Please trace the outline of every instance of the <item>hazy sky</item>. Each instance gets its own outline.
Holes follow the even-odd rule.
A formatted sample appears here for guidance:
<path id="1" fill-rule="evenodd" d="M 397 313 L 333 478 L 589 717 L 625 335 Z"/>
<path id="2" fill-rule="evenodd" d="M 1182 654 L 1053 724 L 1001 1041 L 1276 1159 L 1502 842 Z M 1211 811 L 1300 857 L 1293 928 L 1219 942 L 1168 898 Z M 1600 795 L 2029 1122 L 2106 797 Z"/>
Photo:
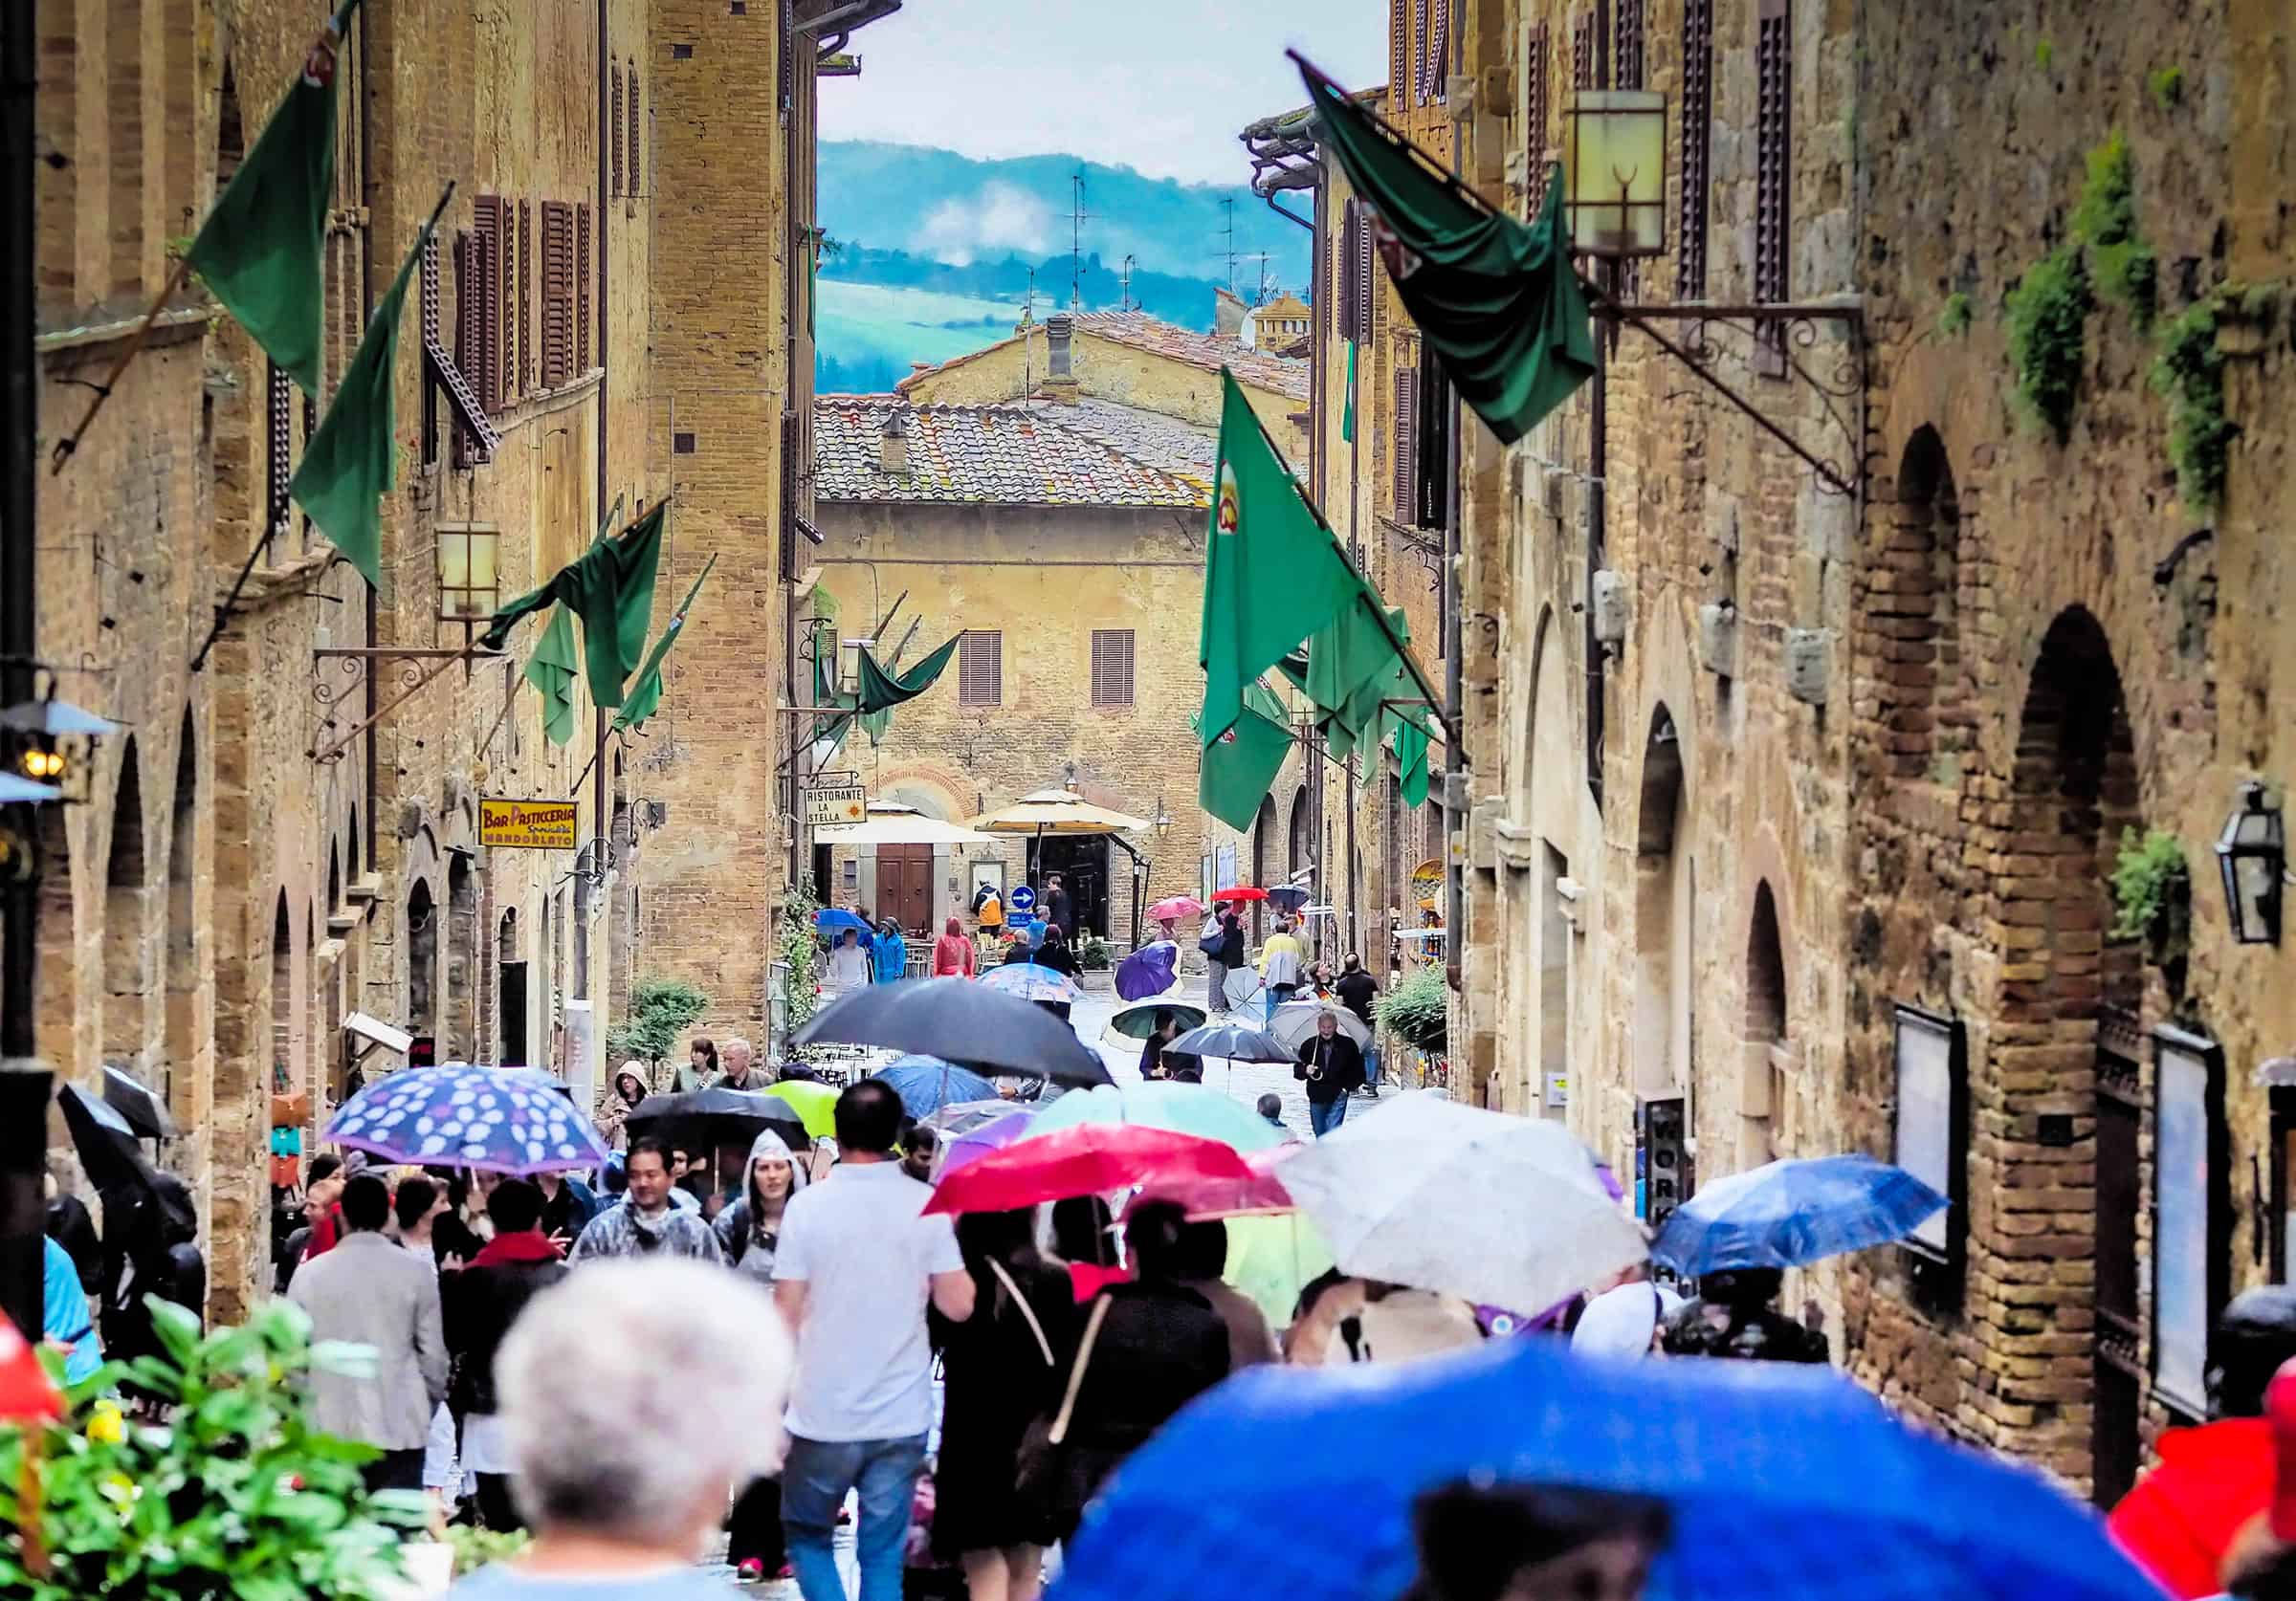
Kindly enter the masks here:
<path id="1" fill-rule="evenodd" d="M 853 36 L 865 67 L 859 78 L 821 80 L 821 137 L 938 145 L 982 158 L 1062 152 L 1188 182 L 1243 183 L 1250 172 L 1237 135 L 1247 122 L 1304 103 L 1306 94 L 1284 50 L 1292 46 L 1351 88 L 1381 83 L 1387 76 L 1386 0 L 1302 0 L 1277 7 L 1247 0 L 909 0 L 901 11 Z"/>

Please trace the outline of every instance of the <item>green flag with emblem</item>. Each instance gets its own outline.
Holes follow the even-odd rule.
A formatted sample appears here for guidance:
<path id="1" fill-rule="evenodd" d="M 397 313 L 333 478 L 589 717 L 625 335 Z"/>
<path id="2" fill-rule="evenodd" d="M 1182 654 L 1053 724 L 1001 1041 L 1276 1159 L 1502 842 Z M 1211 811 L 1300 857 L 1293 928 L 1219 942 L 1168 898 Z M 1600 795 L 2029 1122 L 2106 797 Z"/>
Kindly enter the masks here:
<path id="1" fill-rule="evenodd" d="M 319 394 L 322 319 L 325 306 L 323 249 L 327 213 L 333 200 L 337 116 L 336 59 L 358 0 L 348 0 L 327 20 L 283 100 L 215 202 L 187 252 L 187 261 L 220 303 L 276 365 L 312 397 Z"/>

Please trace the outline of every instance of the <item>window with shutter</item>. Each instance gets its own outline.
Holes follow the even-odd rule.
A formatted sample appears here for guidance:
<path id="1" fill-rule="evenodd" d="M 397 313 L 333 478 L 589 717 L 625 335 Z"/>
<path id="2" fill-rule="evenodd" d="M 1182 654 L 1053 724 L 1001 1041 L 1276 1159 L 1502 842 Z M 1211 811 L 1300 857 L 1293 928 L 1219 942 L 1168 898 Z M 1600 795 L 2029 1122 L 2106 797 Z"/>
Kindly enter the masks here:
<path id="1" fill-rule="evenodd" d="M 1428 41 L 1427 77 L 1429 98 L 1440 104 L 1446 100 L 1449 55 L 1448 29 L 1450 5 L 1448 0 L 1432 0 L 1433 13 Z"/>
<path id="2" fill-rule="evenodd" d="M 578 375 L 587 373 L 591 367 L 591 271 L 590 233 L 591 207 L 586 203 L 579 203 L 574 210 L 576 303 L 574 372 Z"/>
<path id="3" fill-rule="evenodd" d="M 1614 87 L 1624 90 L 1643 90 L 1645 81 L 1645 0 L 1612 0 L 1614 8 Z"/>
<path id="4" fill-rule="evenodd" d="M 289 520 L 288 486 L 292 475 L 294 392 L 290 376 L 276 364 L 267 362 L 266 405 L 267 439 L 265 526 L 266 542 L 287 527 Z M 273 549 L 266 559 L 276 559 L 278 553 Z"/>
<path id="5" fill-rule="evenodd" d="M 610 131 L 610 170 L 609 194 L 620 196 L 624 191 L 625 108 L 622 73 L 618 64 L 609 65 Z"/>
<path id="6" fill-rule="evenodd" d="M 1761 0 L 1757 23 L 1755 254 L 1753 289 L 1755 302 L 1779 302 L 1789 298 L 1791 70 L 1790 11 L 1786 0 Z M 1757 371 L 1777 377 L 1784 372 L 1783 328 L 1774 322 L 1758 328 L 1755 362 Z"/>
<path id="7" fill-rule="evenodd" d="M 788 411 L 782 416 L 781 442 L 781 513 L 777 534 L 780 577 L 784 581 L 793 581 L 797 575 L 796 524 L 798 516 L 797 468 L 802 441 L 801 421 L 798 412 Z"/>
<path id="8" fill-rule="evenodd" d="M 500 315 L 504 237 L 504 202 L 497 195 L 477 196 L 473 235 L 475 326 L 474 350 L 475 369 L 468 369 L 476 383 L 483 406 L 490 415 L 503 409 L 506 397 L 505 372 L 502 361 Z"/>
<path id="9" fill-rule="evenodd" d="M 1449 512 L 1450 435 L 1453 412 L 1451 386 L 1432 350 L 1422 347 L 1415 386 L 1420 407 L 1417 427 L 1416 525 L 1425 528 L 1442 529 L 1447 527 Z"/>
<path id="10" fill-rule="evenodd" d="M 525 393 L 518 330 L 523 303 L 520 289 L 525 274 L 525 260 L 519 234 L 517 203 L 504 199 L 501 210 L 502 238 L 497 290 L 500 335 L 503 400 L 505 406 L 513 404 Z"/>
<path id="11" fill-rule="evenodd" d="M 794 0 L 781 0 L 779 11 L 779 25 L 777 51 L 780 71 L 779 102 L 784 123 L 792 107 L 794 83 L 793 63 L 794 47 L 793 8 Z"/>
<path id="12" fill-rule="evenodd" d="M 1415 520 L 1416 503 L 1418 399 L 1415 369 L 1402 363 L 1395 377 L 1395 411 L 1394 504 L 1396 520 L 1410 526 Z"/>
<path id="13" fill-rule="evenodd" d="M 1134 630 L 1130 629 L 1093 630 L 1091 649 L 1092 704 L 1097 707 L 1128 707 L 1134 705 Z"/>
<path id="14" fill-rule="evenodd" d="M 543 389 L 556 389 L 570 382 L 574 356 L 573 320 L 573 243 L 572 208 L 564 202 L 541 201 L 541 382 Z"/>
<path id="15" fill-rule="evenodd" d="M 974 631 L 962 634 L 959 654 L 959 701 L 960 705 L 992 706 L 1002 703 L 1002 631 Z"/>
<path id="16" fill-rule="evenodd" d="M 1391 54 L 1389 109 L 1390 115 L 1408 108 L 1410 101 L 1408 84 L 1411 66 L 1409 44 L 1408 16 L 1401 0 L 1389 0 Z"/>
<path id="17" fill-rule="evenodd" d="M 1412 0 L 1412 16 L 1409 63 L 1410 77 L 1409 106 L 1424 106 L 1427 99 L 1428 20 L 1428 0 Z"/>
<path id="18" fill-rule="evenodd" d="M 533 305 L 536 274 L 532 248 L 532 204 L 522 199 L 519 204 L 518 254 L 519 268 L 517 283 L 518 322 L 517 326 L 519 384 L 522 391 L 532 391 L 536 384 L 537 373 L 533 337 Z"/>
<path id="19" fill-rule="evenodd" d="M 1358 201 L 1351 197 L 1346 201 L 1343 210 L 1337 267 L 1337 292 L 1336 296 L 1337 335 L 1343 341 L 1358 341 L 1361 336 L 1358 318 L 1358 295 L 1356 281 L 1357 264 L 1357 232 L 1362 225 Z"/>
<path id="20" fill-rule="evenodd" d="M 481 253 L 474 234 L 458 233 L 455 243 L 457 305 L 454 353 L 451 356 L 436 340 L 426 339 L 425 356 L 431 383 L 447 393 L 458 424 L 454 437 L 454 465 L 464 469 L 491 459 L 499 441 L 487 419 L 487 410 L 471 375 L 475 372 L 482 342 L 485 300 Z M 434 250 L 430 271 L 435 278 Z"/>
<path id="21" fill-rule="evenodd" d="M 1543 21 L 1530 31 L 1526 41 L 1524 115 L 1526 126 L 1526 147 L 1530 164 L 1529 212 L 1534 218 L 1542 208 L 1552 169 L 1546 156 L 1553 139 L 1550 103 L 1551 47 L 1549 26 Z"/>
<path id="22" fill-rule="evenodd" d="M 633 63 L 627 84 L 627 96 L 629 125 L 628 176 L 628 193 L 634 197 L 641 193 L 644 140 L 644 124 L 642 120 L 639 75 Z"/>
<path id="23" fill-rule="evenodd" d="M 1686 300 L 1704 299 L 1707 292 L 1710 163 L 1712 100 L 1713 0 L 1683 0 L 1683 66 L 1678 298 Z"/>
<path id="24" fill-rule="evenodd" d="M 1358 341 L 1368 344 L 1375 336 L 1375 320 L 1379 277 L 1374 259 L 1371 211 L 1368 203 L 1358 202 L 1358 224 L 1356 241 L 1356 278 L 1358 300 Z"/>
<path id="25" fill-rule="evenodd" d="M 1572 26 L 1572 62 L 1574 91 L 1586 91 L 1595 88 L 1594 35 L 1593 22 L 1590 15 L 1582 13 L 1574 19 Z"/>

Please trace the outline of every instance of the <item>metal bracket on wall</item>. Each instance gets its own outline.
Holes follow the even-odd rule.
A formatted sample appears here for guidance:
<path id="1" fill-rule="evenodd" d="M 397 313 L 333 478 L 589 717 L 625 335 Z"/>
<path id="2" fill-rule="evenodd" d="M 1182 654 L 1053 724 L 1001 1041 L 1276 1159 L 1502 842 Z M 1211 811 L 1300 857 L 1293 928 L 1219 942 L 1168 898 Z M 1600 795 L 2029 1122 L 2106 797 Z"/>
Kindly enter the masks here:
<path id="1" fill-rule="evenodd" d="M 1827 489 L 1862 502 L 1867 427 L 1867 351 L 1862 308 L 1853 304 L 1804 303 L 1662 305 L 1595 299 L 1591 309 L 1595 317 L 1638 329 L 1811 468 Z M 1802 443 L 1738 391 L 1715 370 L 1721 352 L 1714 334 L 1725 329 L 1745 338 L 1749 366 L 1764 347 L 1782 357 L 1783 375 L 1813 392 L 1843 443 L 1822 452 Z M 1838 323 L 1843 332 L 1843 346 L 1823 371 L 1818 345 L 1821 323 Z M 1679 342 L 1657 330 L 1656 319 L 1689 323 Z"/>
<path id="2" fill-rule="evenodd" d="M 456 662 L 468 663 L 499 660 L 508 664 L 513 660 L 504 653 L 467 647 L 457 648 L 387 647 L 375 648 L 315 648 L 312 696 L 327 713 L 320 728 L 325 736 L 307 753 L 311 760 L 324 766 L 340 759 L 352 742 L 400 707 Z M 335 709 L 366 684 L 367 678 L 388 661 L 398 663 L 395 675 L 401 691 L 367 716 L 340 733 L 331 733 L 339 724 Z M 335 675 L 330 677 L 327 663 L 336 663 Z"/>

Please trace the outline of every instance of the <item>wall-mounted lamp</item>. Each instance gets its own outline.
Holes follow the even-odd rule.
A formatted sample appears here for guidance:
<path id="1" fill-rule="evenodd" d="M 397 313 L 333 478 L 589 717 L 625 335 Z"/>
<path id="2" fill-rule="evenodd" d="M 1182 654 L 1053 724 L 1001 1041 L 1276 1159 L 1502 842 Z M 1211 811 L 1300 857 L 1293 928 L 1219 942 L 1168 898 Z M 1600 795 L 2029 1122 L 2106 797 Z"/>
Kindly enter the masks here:
<path id="1" fill-rule="evenodd" d="M 95 740 L 120 732 L 120 725 L 62 700 L 50 696 L 25 701 L 0 711 L 0 732 L 6 735 L 10 757 L 7 764 L 14 778 L 53 791 L 48 796 L 12 788 L 2 799 L 85 800 Z"/>
<path id="2" fill-rule="evenodd" d="M 1566 114 L 1569 126 L 1565 151 L 1565 205 L 1573 250 L 1579 254 L 1617 259 L 1661 255 L 1665 249 L 1667 122 L 1665 95 L 1657 91 L 1591 90 L 1578 93 Z"/>
<path id="3" fill-rule="evenodd" d="M 2281 809 L 2271 802 L 2262 782 L 2251 780 L 2241 786 L 2239 804 L 2228 818 L 2217 844 L 2232 931 L 2238 943 L 2278 945 L 2280 936 L 2282 888 L 2285 864 L 2285 822 Z"/>
<path id="4" fill-rule="evenodd" d="M 437 531 L 435 552 L 439 619 L 467 622 L 491 617 L 501 606 L 498 565 L 499 529 L 491 523 L 441 524 Z"/>

